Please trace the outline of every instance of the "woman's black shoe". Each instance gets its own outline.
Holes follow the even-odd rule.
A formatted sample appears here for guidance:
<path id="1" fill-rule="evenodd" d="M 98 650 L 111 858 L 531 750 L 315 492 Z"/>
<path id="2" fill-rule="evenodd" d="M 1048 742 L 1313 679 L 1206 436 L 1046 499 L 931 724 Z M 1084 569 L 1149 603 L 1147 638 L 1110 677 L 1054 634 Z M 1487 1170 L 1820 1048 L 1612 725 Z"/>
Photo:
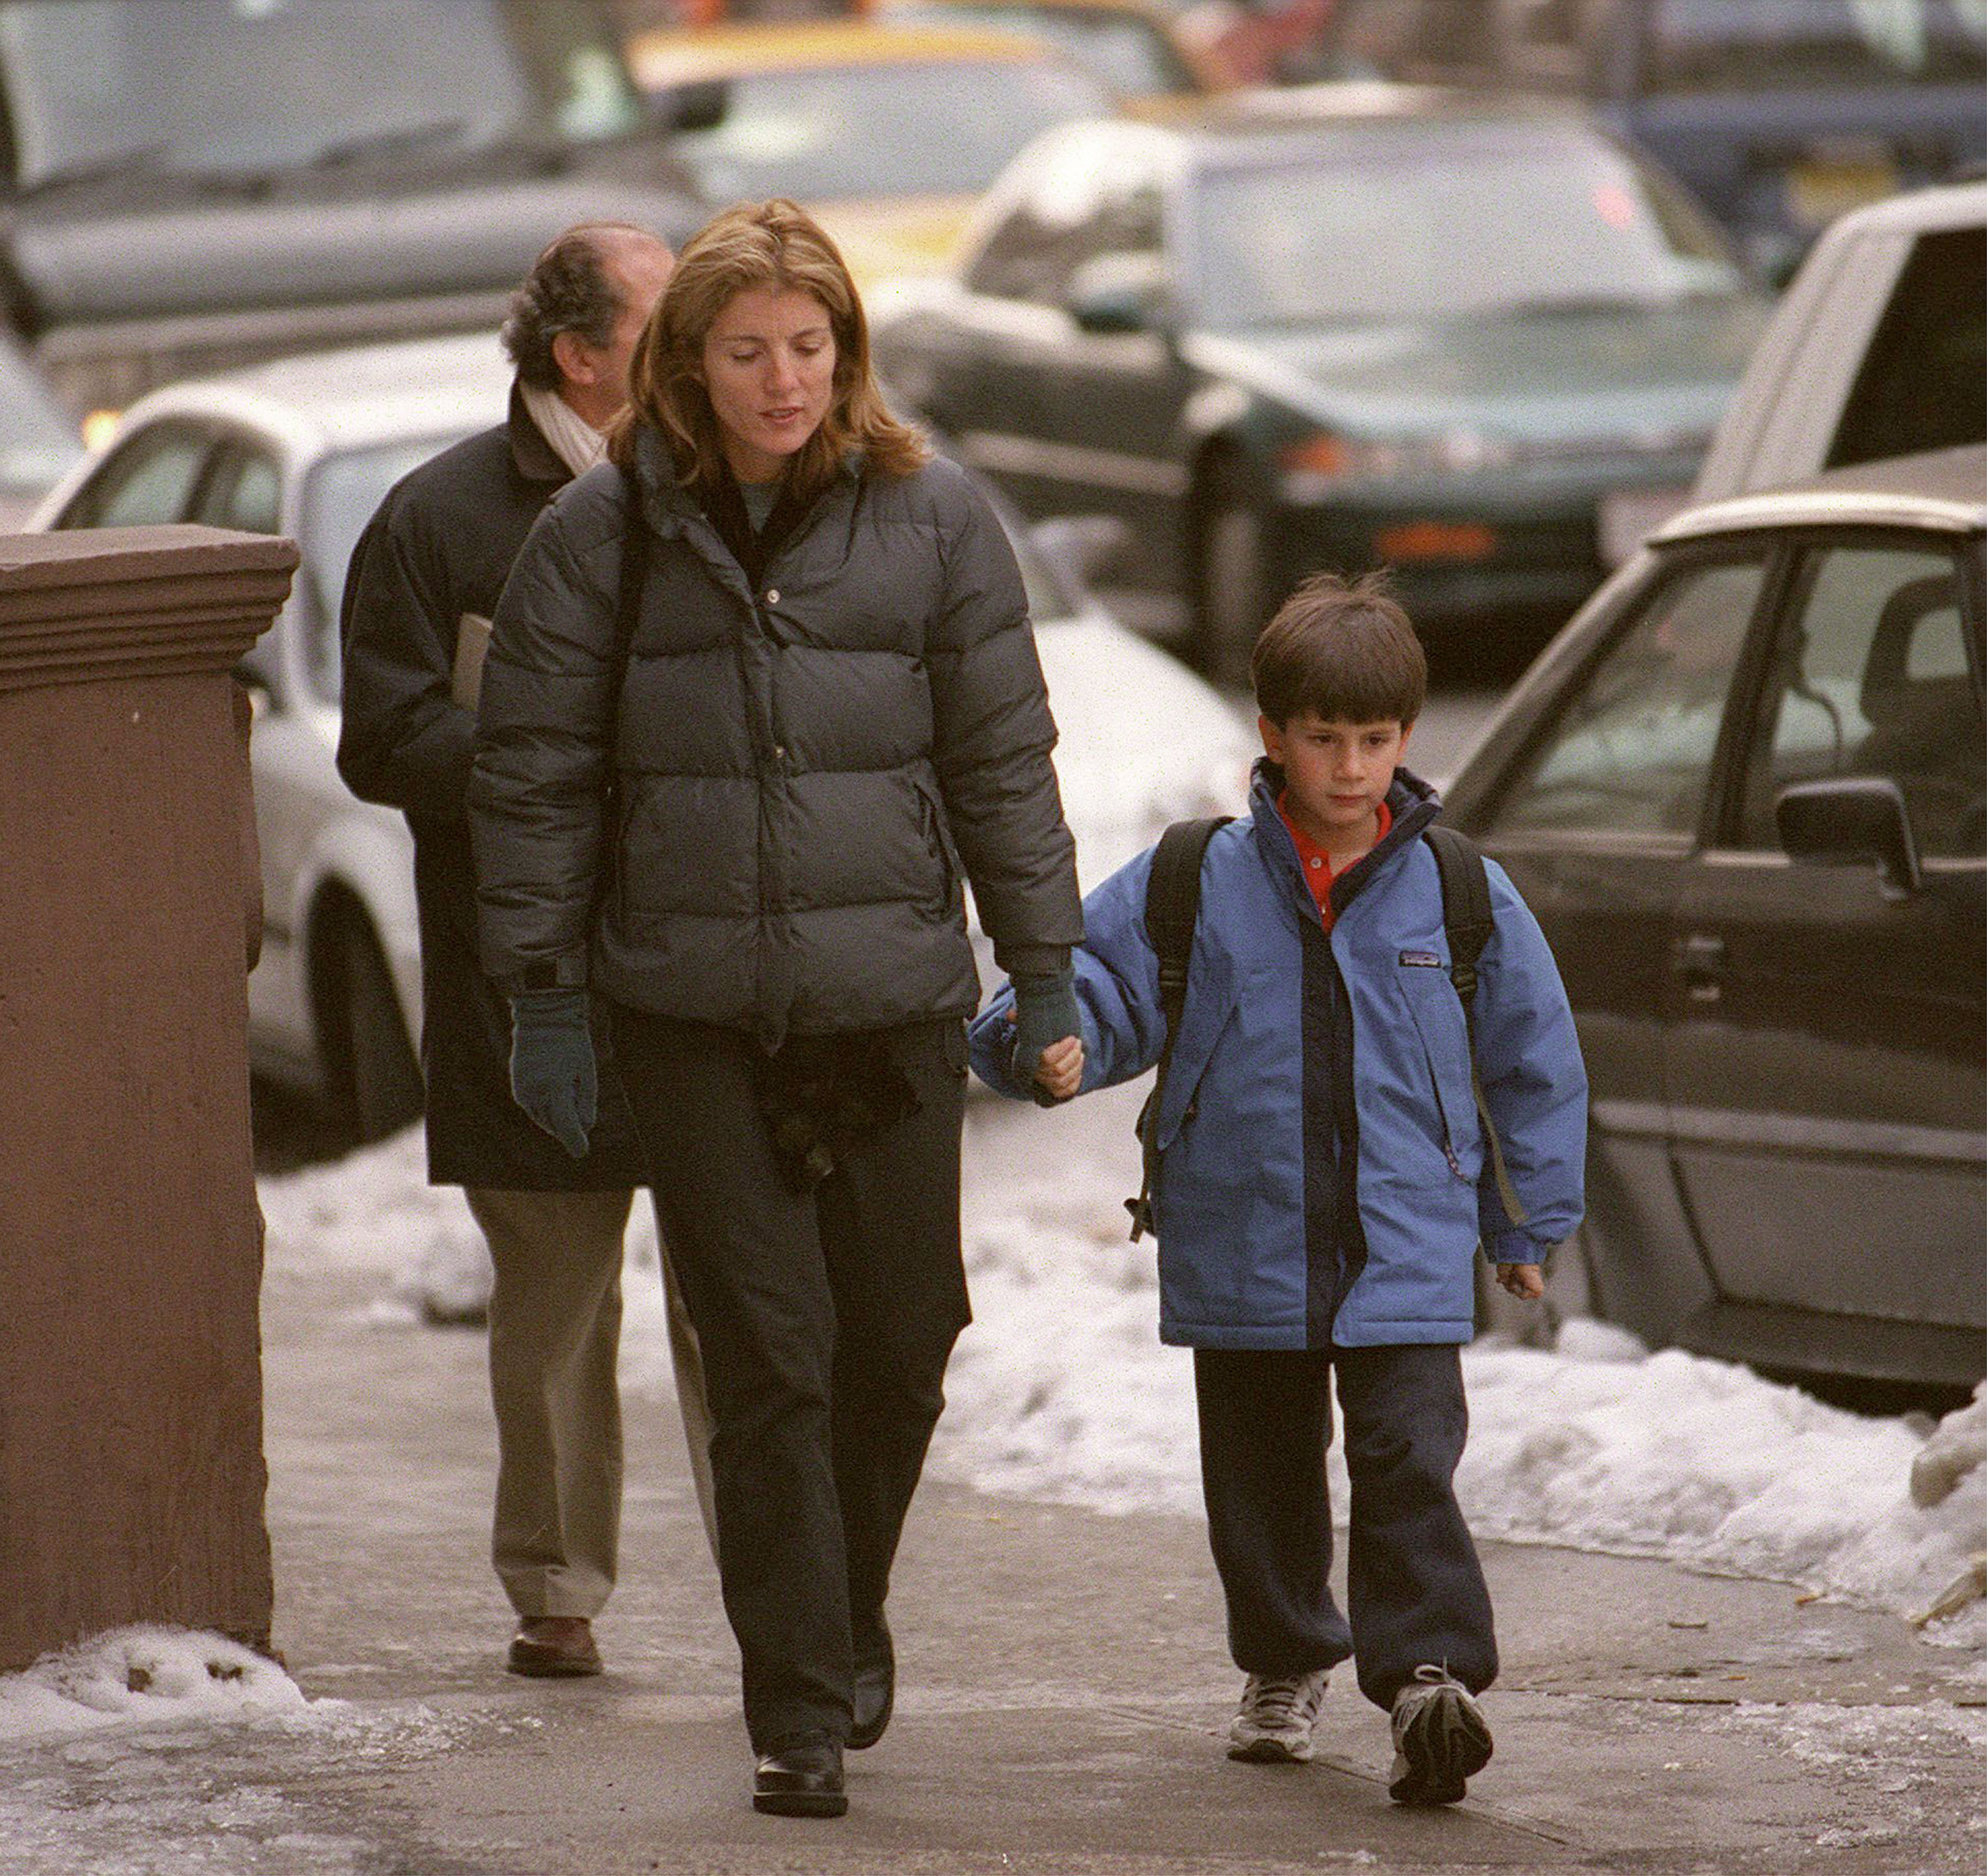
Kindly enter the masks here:
<path id="1" fill-rule="evenodd" d="M 828 1739 L 799 1743 L 769 1753 L 758 1760 L 754 1782 L 753 1806 L 757 1811 L 780 1815 L 840 1817 L 848 1809 L 844 1787 L 841 1746 L 835 1740 Z"/>

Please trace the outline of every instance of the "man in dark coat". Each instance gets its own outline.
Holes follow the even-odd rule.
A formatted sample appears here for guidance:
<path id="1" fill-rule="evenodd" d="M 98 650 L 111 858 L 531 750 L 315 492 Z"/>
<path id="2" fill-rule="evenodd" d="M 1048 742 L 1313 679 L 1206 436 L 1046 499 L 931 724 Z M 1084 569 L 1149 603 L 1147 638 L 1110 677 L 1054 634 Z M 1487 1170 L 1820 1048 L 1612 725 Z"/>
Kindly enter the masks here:
<path id="1" fill-rule="evenodd" d="M 673 265 L 669 248 L 646 230 L 593 223 L 568 230 L 543 253 L 515 296 L 502 336 L 518 369 L 506 422 L 441 453 L 390 491 L 356 547 L 345 592 L 343 707 L 338 767 L 356 795 L 404 810 L 413 835 L 423 967 L 427 1144 L 431 1182 L 459 1185 L 489 1244 L 495 1271 L 489 1312 L 491 1382 L 500 1442 L 493 1561 L 521 1621 L 508 1659 L 512 1671 L 535 1675 L 597 1673 L 601 1662 L 589 1627 L 614 1583 L 621 1489 L 620 1427 L 616 1375 L 623 1233 L 642 1172 L 630 1116 L 612 1073 L 603 1075 L 599 1117 L 585 1154 L 576 1159 L 518 1108 L 509 1089 L 510 1011 L 477 963 L 474 873 L 466 815 L 483 646 L 512 561 L 550 497 L 602 454 L 603 430 L 626 400 L 633 346 Z M 698 1351 L 664 1246 L 663 1263 L 678 1392 L 701 1507 L 710 1528 L 709 1428 Z"/>

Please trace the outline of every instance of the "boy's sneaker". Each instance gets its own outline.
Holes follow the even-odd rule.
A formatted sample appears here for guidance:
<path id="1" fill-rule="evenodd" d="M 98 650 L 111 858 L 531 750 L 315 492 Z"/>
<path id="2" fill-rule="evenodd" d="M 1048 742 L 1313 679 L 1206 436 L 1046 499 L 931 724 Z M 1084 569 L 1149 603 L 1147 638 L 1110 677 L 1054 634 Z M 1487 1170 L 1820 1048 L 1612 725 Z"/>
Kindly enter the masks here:
<path id="1" fill-rule="evenodd" d="M 1392 1708 L 1392 1729 L 1396 1753 L 1390 1777 L 1389 1797 L 1402 1804 L 1435 1805 L 1457 1802 L 1465 1796 L 1466 1782 L 1488 1762 L 1493 1751 L 1490 1732 L 1474 1697 L 1442 1668 L 1429 1664 L 1416 1668 L 1413 1679 L 1398 1693 Z"/>
<path id="2" fill-rule="evenodd" d="M 1312 1735 L 1328 1679 L 1328 1670 L 1320 1669 L 1293 1676 L 1248 1675 L 1237 1713 L 1230 1724 L 1228 1755 L 1233 1760 L 1260 1763 L 1307 1762 L 1312 1756 Z"/>

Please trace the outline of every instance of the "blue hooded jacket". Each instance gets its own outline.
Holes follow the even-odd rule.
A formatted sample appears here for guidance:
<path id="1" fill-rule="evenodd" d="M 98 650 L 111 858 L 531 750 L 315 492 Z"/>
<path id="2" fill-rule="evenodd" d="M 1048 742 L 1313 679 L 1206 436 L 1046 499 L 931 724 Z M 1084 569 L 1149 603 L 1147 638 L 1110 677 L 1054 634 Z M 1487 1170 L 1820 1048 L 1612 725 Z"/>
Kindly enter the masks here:
<path id="1" fill-rule="evenodd" d="M 1158 1125 L 1162 1158 L 1155 1197 L 1163 1341 L 1200 1348 L 1291 1349 L 1466 1341 L 1473 1334 L 1476 1251 L 1500 1262 L 1536 1262 L 1576 1229 L 1582 1214 L 1587 1088 L 1573 1017 L 1543 933 L 1500 867 L 1487 862 L 1496 928 L 1478 963 L 1476 1067 L 1524 1222 L 1514 1224 L 1500 1197 L 1474 1102 L 1466 1014 L 1452 981 L 1437 862 L 1421 832 L 1440 811 L 1432 789 L 1404 770 L 1395 772 L 1388 837 L 1333 883 L 1334 927 L 1327 935 L 1277 803 L 1281 773 L 1258 763 L 1249 815 L 1217 831 L 1207 849 L 1186 998 Z M 1165 1039 L 1156 957 L 1143 925 L 1150 849 L 1097 887 L 1083 906 L 1086 939 L 1074 957 L 1085 1058 L 1082 1092 L 1128 1080 L 1155 1065 Z M 972 1025 L 973 1065 L 997 1092 L 1026 1096 L 1011 1071 L 1010 990 L 1004 989 Z"/>

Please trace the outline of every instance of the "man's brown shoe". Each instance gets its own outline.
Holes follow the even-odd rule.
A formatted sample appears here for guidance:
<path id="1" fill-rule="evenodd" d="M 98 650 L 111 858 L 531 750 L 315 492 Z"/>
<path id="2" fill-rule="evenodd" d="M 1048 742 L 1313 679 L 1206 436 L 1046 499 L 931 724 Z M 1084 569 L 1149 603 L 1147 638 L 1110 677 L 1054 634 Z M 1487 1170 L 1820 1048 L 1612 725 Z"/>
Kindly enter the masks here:
<path id="1" fill-rule="evenodd" d="M 511 1642 L 507 1664 L 510 1672 L 538 1678 L 579 1677 L 601 1674 L 603 1665 L 587 1618 L 542 1617 L 522 1618 L 518 1635 Z"/>

